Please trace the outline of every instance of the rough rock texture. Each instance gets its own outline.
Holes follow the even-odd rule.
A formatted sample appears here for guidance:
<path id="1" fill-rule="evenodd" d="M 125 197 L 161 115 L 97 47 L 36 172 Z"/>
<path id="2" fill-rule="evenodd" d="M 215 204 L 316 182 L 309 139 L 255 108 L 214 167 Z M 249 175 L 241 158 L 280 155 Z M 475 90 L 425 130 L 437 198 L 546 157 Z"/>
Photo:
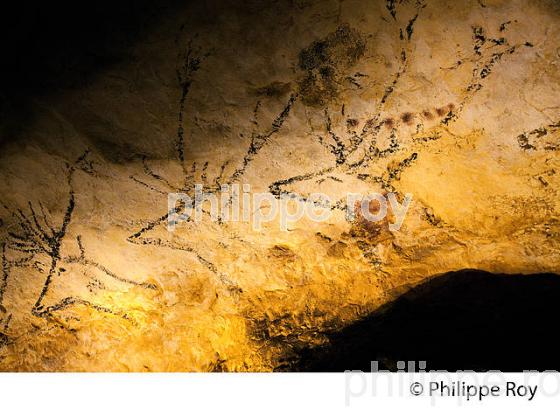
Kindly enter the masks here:
<path id="1" fill-rule="evenodd" d="M 0 172 L 0 238 L 2 265 L 0 280 L 0 368 L 4 370 L 93 371 L 270 371 L 299 349 L 325 343 L 324 331 L 337 329 L 368 314 L 421 281 L 444 272 L 468 268 L 507 273 L 560 272 L 560 202 L 558 198 L 560 126 L 560 3 L 551 0 L 379 1 L 284 0 L 270 3 L 252 0 L 187 5 L 164 16 L 116 62 L 106 65 L 87 81 L 33 99 L 31 113 L 16 128 L 2 124 Z M 339 207 L 327 223 L 302 220 L 283 233 L 275 220 L 256 232 L 248 223 L 183 223 L 172 234 L 166 230 L 168 192 L 191 192 L 196 181 L 215 191 L 220 183 L 249 183 L 253 192 L 324 193 L 341 200 L 348 191 L 413 193 L 413 201 L 400 232 L 348 221 Z"/>

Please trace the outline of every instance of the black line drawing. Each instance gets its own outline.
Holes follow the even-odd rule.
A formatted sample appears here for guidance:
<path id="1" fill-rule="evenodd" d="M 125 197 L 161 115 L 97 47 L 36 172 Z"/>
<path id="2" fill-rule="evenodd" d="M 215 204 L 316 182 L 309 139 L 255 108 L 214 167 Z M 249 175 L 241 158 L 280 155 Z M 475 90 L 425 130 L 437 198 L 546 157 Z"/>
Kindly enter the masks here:
<path id="1" fill-rule="evenodd" d="M 517 141 L 520 148 L 527 151 L 535 151 L 541 149 L 545 151 L 555 151 L 559 149 L 559 145 L 556 138 L 547 138 L 547 137 L 560 130 L 560 121 L 554 123 L 536 128 L 530 131 L 525 132 L 517 136 Z"/>
<path id="2" fill-rule="evenodd" d="M 391 118 L 381 118 L 380 113 L 399 84 L 399 79 L 407 72 L 410 40 L 414 29 L 422 10 L 426 6 L 426 2 L 417 2 L 415 16 L 406 23 L 405 31 L 411 35 L 399 36 L 402 44 L 400 64 L 377 105 L 374 115 L 365 121 L 359 132 L 354 129 L 349 129 L 344 137 L 334 132 L 329 112 L 325 109 L 325 133 L 328 139 L 319 135 L 319 141 L 333 156 L 334 164 L 326 166 L 316 171 L 297 175 L 275 181 L 269 186 L 269 191 L 275 195 L 295 193 L 287 188 L 297 183 L 325 177 L 333 171 L 356 176 L 361 179 L 377 182 L 385 189 L 394 189 L 391 183 L 402 170 L 395 174 L 395 169 L 387 169 L 385 176 L 375 176 L 360 172 L 374 161 L 392 156 L 400 151 L 399 134 L 402 123 L 409 123 L 412 119 L 413 113 L 404 113 L 401 117 L 402 122 L 396 122 Z M 458 105 L 450 104 L 441 108 L 436 108 L 437 115 L 443 118 L 439 121 L 438 126 L 446 126 L 457 120 L 465 107 L 482 88 L 484 80 L 491 75 L 495 66 L 504 56 L 513 54 L 523 47 L 532 47 L 531 43 L 527 42 L 510 46 L 505 37 L 497 39 L 487 38 L 483 29 L 479 27 L 473 27 L 473 55 L 467 60 L 475 65 L 471 80 L 465 87 L 465 95 Z M 380 149 L 376 140 L 382 133 L 384 125 L 387 129 L 388 147 Z M 397 6 L 402 2 L 388 1 L 387 7 L 395 21 Z M 436 129 L 434 137 L 415 138 L 414 142 L 425 143 L 440 139 Z M 356 159 L 350 160 L 351 154 L 362 148 L 363 154 Z M 431 119 L 435 116 L 429 111 L 424 111 L 420 117 Z M 417 127 L 417 133 L 425 128 L 421 121 Z M 464 62 L 461 61 L 453 67 L 446 69 L 455 69 Z M 418 154 L 413 154 L 415 160 Z"/>
<path id="3" fill-rule="evenodd" d="M 16 221 L 16 229 L 8 231 L 9 241 L 2 245 L 2 282 L 0 282 L 0 305 L 6 289 L 9 276 L 10 269 L 16 267 L 30 267 L 45 275 L 45 280 L 31 311 L 34 316 L 45 319 L 49 321 L 58 322 L 53 313 L 75 305 L 81 305 L 131 321 L 126 312 L 122 312 L 102 306 L 76 296 L 68 296 L 59 301 L 49 305 L 45 301 L 56 278 L 67 270 L 64 266 L 77 265 L 93 270 L 124 284 L 141 287 L 147 289 L 155 290 L 155 285 L 138 282 L 122 277 L 95 261 L 87 257 L 81 237 L 77 235 L 76 239 L 80 252 L 78 256 L 62 255 L 63 242 L 69 239 L 68 231 L 71 224 L 76 206 L 76 198 L 73 180 L 76 171 L 82 171 L 89 174 L 93 173 L 92 162 L 88 160 L 88 150 L 72 164 L 66 164 L 66 181 L 68 188 L 67 205 L 61 221 L 57 224 L 40 200 L 36 206 L 29 200 L 27 210 L 18 209 L 10 212 Z M 7 256 L 7 250 L 24 256 L 18 259 L 9 260 Z M 101 285 L 100 279 L 93 278 Z M 44 263 L 45 257 L 48 262 Z"/>
<path id="4" fill-rule="evenodd" d="M 182 92 L 179 104 L 179 109 L 176 146 L 177 158 L 182 165 L 183 175 L 183 183 L 179 185 L 173 184 L 166 178 L 153 171 L 145 158 L 143 160 L 144 177 L 131 176 L 132 180 L 150 190 L 161 195 L 166 195 L 170 193 L 184 193 L 188 195 L 194 195 L 194 186 L 197 178 L 205 187 L 205 192 L 212 193 L 218 192 L 223 184 L 231 184 L 239 181 L 255 158 L 259 153 L 282 128 L 298 98 L 298 94 L 291 94 L 288 100 L 279 114 L 265 131 L 254 131 L 251 136 L 248 148 L 239 165 L 226 174 L 226 169 L 231 162 L 226 161 L 221 164 L 219 174 L 210 181 L 207 174 L 209 162 L 205 162 L 201 165 L 194 161 L 189 167 L 185 158 L 184 119 L 185 105 L 195 72 L 199 69 L 202 58 L 200 50 L 195 50 L 190 40 L 186 51 L 181 54 L 182 62 L 177 73 L 178 82 Z M 194 254 L 199 262 L 218 277 L 229 292 L 239 292 L 240 288 L 230 279 L 218 269 L 214 263 L 204 256 L 193 246 L 175 243 L 166 239 L 148 236 L 149 233 L 166 222 L 171 211 L 147 223 L 143 227 L 129 236 L 128 241 L 135 244 L 157 246 Z M 257 117 L 260 104 L 259 100 L 254 111 L 253 123 L 258 125 Z M 182 204 L 172 212 L 180 212 L 185 205 Z"/>

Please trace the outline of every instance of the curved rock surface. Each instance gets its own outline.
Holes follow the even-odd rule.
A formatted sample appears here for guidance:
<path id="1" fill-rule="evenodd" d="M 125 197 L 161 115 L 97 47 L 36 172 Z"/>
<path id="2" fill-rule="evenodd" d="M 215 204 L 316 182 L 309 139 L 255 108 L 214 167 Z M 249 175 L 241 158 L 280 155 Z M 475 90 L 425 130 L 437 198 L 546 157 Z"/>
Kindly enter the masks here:
<path id="1" fill-rule="evenodd" d="M 294 352 L 326 343 L 325 333 L 355 322 L 420 283 L 445 272 L 470 268 L 499 273 L 560 272 L 559 180 L 560 108 L 560 4 L 551 0 L 377 1 L 283 0 L 269 3 L 253 0 L 206 2 L 166 9 L 131 43 L 117 49 L 119 57 L 96 68 L 94 73 L 29 99 L 27 111 L 17 117 L 6 99 L 4 120 L 0 140 L 0 238 L 2 266 L 0 281 L 0 366 L 1 370 L 90 371 L 271 371 Z M 344 207 L 334 206 L 330 220 L 319 223 L 303 219 L 282 230 L 277 219 L 254 231 L 248 222 L 184 222 L 172 233 L 167 231 L 168 193 L 192 193 L 196 182 L 215 192 L 220 184 L 250 184 L 252 192 L 309 194 L 322 191 L 338 202 L 348 193 L 395 192 L 401 200 L 409 192 L 413 199 L 400 231 L 389 231 L 385 226 L 346 220 Z"/>

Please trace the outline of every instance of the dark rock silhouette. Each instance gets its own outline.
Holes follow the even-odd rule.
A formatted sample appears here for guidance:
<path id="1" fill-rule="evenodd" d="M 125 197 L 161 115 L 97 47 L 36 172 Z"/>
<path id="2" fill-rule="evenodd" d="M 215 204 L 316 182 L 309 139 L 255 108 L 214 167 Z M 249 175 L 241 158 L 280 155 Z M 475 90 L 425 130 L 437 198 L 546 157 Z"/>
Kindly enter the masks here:
<path id="1" fill-rule="evenodd" d="M 289 366 L 290 370 L 303 371 L 335 371 L 354 370 L 371 371 L 371 360 L 379 361 L 379 369 L 397 371 L 397 361 L 426 361 L 426 370 L 522 371 L 527 370 L 560 370 L 560 352 L 558 348 L 556 335 L 560 313 L 560 276 L 552 274 L 510 275 L 471 270 L 462 270 L 441 275 L 414 288 L 370 316 L 339 331 L 329 335 L 330 343 L 326 346 L 301 351 L 298 360 Z"/>

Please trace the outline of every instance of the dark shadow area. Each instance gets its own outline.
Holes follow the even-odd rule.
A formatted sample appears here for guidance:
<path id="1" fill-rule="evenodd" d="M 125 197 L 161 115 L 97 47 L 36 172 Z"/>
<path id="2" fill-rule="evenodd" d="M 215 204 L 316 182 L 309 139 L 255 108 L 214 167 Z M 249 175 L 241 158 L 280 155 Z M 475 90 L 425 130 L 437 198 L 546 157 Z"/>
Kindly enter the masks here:
<path id="1" fill-rule="evenodd" d="M 156 2 L 148 0 L 129 0 L 113 1 L 103 0 L 78 2 L 65 0 L 52 2 L 23 0 L 19 2 L 4 2 L 0 8 L 0 43 L 3 55 L 2 60 L 0 82 L 3 93 L 13 97 L 22 97 L 32 94 L 45 94 L 64 88 L 78 87 L 84 84 L 93 73 L 107 66 L 130 58 L 127 49 L 144 38 L 150 31 L 165 16 L 188 3 L 188 1 L 164 0 Z"/>
<path id="2" fill-rule="evenodd" d="M 492 370 L 511 371 L 534 370 L 560 370 L 560 353 L 557 336 L 560 313 L 560 276 L 552 274 L 515 275 L 493 274 L 482 271 L 465 270 L 445 274 L 415 287 L 374 314 L 335 333 L 329 335 L 330 343 L 326 346 L 301 351 L 298 360 L 288 369 L 294 371 L 335 371 L 354 370 L 371 371 L 371 360 L 379 361 L 379 369 L 397 371 L 397 361 L 427 361 L 427 370 L 470 370 L 481 371 Z"/>
<path id="3" fill-rule="evenodd" d="M 0 6 L 0 49 L 2 53 L 0 68 L 0 146 L 6 135 L 17 136 L 23 124 L 29 123 L 33 115 L 33 110 L 30 104 L 34 97 L 49 95 L 83 87 L 91 82 L 95 76 L 111 65 L 134 58 L 129 51 L 131 47 L 149 36 L 151 30 L 168 15 L 185 6 L 190 1 L 170 0 L 155 1 L 147 0 L 130 0 L 114 1 L 102 0 L 81 2 L 64 0 L 55 2 L 22 0 L 18 2 L 3 2 Z"/>

